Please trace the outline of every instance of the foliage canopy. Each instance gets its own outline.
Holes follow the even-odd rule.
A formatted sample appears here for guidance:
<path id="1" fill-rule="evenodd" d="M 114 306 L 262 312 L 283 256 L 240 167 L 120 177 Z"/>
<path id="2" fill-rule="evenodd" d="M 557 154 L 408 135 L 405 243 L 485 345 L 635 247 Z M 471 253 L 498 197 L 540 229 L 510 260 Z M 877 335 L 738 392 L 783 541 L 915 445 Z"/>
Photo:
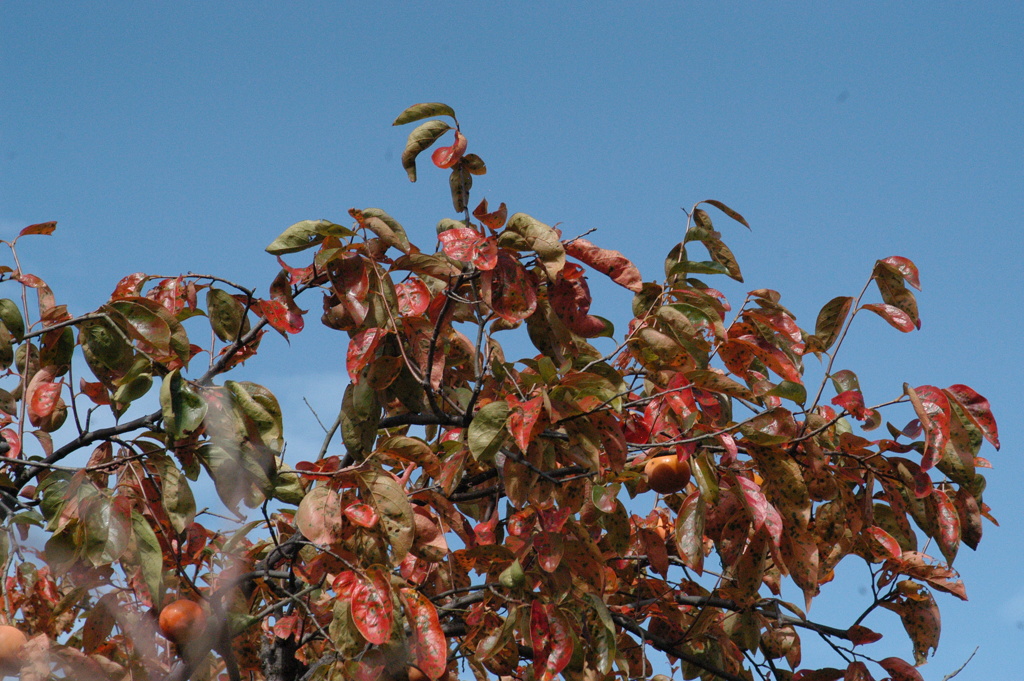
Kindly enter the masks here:
<path id="1" fill-rule="evenodd" d="M 984 440 L 999 448 L 997 427 L 986 400 L 966 385 L 901 387 L 892 399 L 870 407 L 853 371 L 836 367 L 838 351 L 858 314 L 872 312 L 903 333 L 919 328 L 916 266 L 899 255 L 876 261 L 864 291 L 825 302 L 812 332 L 800 328 L 774 289 L 751 290 L 736 309 L 702 277 L 743 279 L 738 262 L 712 223 L 713 213 L 749 227 L 741 215 L 719 201 L 700 201 L 689 213 L 684 239 L 669 250 L 660 282 L 648 281 L 626 256 L 483 200 L 470 210 L 471 184 L 486 171 L 447 105 L 430 103 L 407 108 L 394 125 L 414 123 L 401 163 L 414 182 L 418 157 L 451 131 L 454 140 L 431 153 L 433 165 L 448 170 L 454 217 L 437 223 L 437 249 L 420 250 L 396 219 L 377 208 L 351 209 L 349 227 L 319 219 L 292 224 L 266 248 L 283 266 L 266 296 L 213 275 L 127 276 L 94 312 L 74 317 L 41 278 L 22 270 L 17 253 L 22 237 L 52 234 L 57 223 L 32 224 L 8 242 L 12 262 L 0 270 L 16 293 L 0 302 L 0 390 L 3 619 L 31 636 L 20 657 L 22 678 L 91 678 L 438 679 L 464 676 L 576 681 L 650 676 L 649 651 L 665 653 L 683 679 L 873 679 L 912 680 L 940 637 L 935 591 L 967 598 L 952 564 L 962 543 L 974 549 L 982 536 Z M 266 333 L 299 334 L 306 318 L 296 299 L 322 293 L 322 323 L 346 339 L 349 385 L 319 457 L 286 463 L 282 410 L 270 389 L 223 377 L 258 353 Z M 865 561 L 870 570 L 870 602 L 864 612 L 811 620 L 805 611 L 844 559 Z M 634 294 L 624 334 L 592 312 L 588 275 L 606 277 Z M 880 608 L 900 618 L 909 638 L 909 659 L 872 657 L 866 617 Z M 202 634 L 158 634 L 157 617 L 168 603 L 184 598 L 200 603 L 209 616 Z M 224 529 L 199 516 L 191 487 L 205 475 L 237 521 Z M 801 635 L 826 638 L 836 652 L 836 668 L 801 668 Z M 500 341 L 524 330 L 537 353 L 512 361 Z M 908 402 L 918 417 L 905 427 L 883 422 L 883 408 Z M 805 386 L 803 362 L 810 355 L 825 362 L 826 379 Z M 804 593 L 800 605 L 780 598 L 786 579 Z M 136 416 L 139 402 L 158 393 L 159 410 Z M 304 266 L 289 266 L 280 256 L 299 253 Z M 344 445 L 344 455 L 327 455 L 335 437 Z M 924 542 L 933 542 L 942 559 L 923 554 Z M 873 283 L 882 302 L 863 301 Z"/>

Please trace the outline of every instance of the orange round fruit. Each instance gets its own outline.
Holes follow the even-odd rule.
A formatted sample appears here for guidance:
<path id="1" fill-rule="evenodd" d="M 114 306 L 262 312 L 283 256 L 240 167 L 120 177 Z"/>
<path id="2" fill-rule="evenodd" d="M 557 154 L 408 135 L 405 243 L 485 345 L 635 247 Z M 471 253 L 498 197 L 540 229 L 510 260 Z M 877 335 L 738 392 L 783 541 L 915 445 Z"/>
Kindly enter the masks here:
<path id="1" fill-rule="evenodd" d="M 23 647 L 27 642 L 27 637 L 19 628 L 9 625 L 0 625 L 0 666 L 7 667 L 20 666 L 23 660 L 22 651 Z"/>
<path id="2" fill-rule="evenodd" d="M 195 640 L 202 634 L 206 626 L 206 616 L 201 606 L 194 601 L 187 599 L 180 599 L 169 604 L 162 609 L 159 616 L 159 627 L 164 636 L 176 644 L 183 645 Z"/>
<path id="3" fill-rule="evenodd" d="M 648 484 L 651 489 L 661 494 L 669 494 L 677 492 L 686 487 L 690 480 L 691 472 L 690 466 L 687 460 L 680 460 L 675 454 L 654 457 L 646 463 L 644 471 L 648 479 Z"/>

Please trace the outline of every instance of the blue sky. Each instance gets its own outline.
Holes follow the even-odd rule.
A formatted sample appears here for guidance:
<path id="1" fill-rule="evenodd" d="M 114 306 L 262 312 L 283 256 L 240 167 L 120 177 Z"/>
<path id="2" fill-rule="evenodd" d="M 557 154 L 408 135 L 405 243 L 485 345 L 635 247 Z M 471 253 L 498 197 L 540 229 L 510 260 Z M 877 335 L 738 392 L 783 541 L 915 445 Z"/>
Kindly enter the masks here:
<path id="1" fill-rule="evenodd" d="M 415 101 L 444 101 L 455 107 L 470 145 L 489 165 L 473 192 L 576 234 L 596 227 L 592 240 L 627 253 L 651 280 L 686 223 L 680 207 L 718 198 L 746 215 L 754 231 L 716 220 L 743 267 L 746 284 L 721 286 L 736 304 L 750 288 L 775 287 L 803 325 L 811 327 L 820 306 L 836 295 L 857 295 L 877 258 L 897 254 L 912 258 L 922 270 L 922 331 L 903 336 L 877 319 L 864 319 L 854 330 L 836 367 L 857 370 L 870 402 L 898 396 L 902 383 L 969 384 L 991 400 L 1001 422 L 1003 451 L 983 453 L 995 464 L 986 498 L 1002 527 L 987 526 L 979 555 L 965 549 L 957 559 L 972 601 L 941 598 L 945 631 L 938 653 L 922 672 L 939 680 L 982 646 L 958 680 L 997 678 L 1024 665 L 1024 588 L 1018 578 L 1024 556 L 1024 465 L 1019 461 L 1022 305 L 1020 217 L 1024 212 L 1024 6 L 1019 3 L 459 3 L 83 3 L 62 5 L 6 1 L 0 5 L 0 229 L 6 237 L 27 224 L 57 219 L 56 236 L 21 247 L 27 269 L 45 278 L 76 313 L 94 309 L 125 273 L 211 272 L 265 289 L 278 267 L 262 250 L 287 224 L 314 217 L 344 222 L 349 207 L 382 207 L 402 222 L 413 237 L 428 242 L 436 221 L 451 214 L 445 175 L 423 167 L 419 183 L 410 185 L 398 161 L 408 130 L 389 127 L 396 114 Z M 339 337 L 312 332 L 285 344 L 270 338 L 263 358 L 244 370 L 282 396 L 291 451 L 315 448 L 319 439 L 302 397 L 330 416 L 343 387 L 343 345 Z M 622 324 L 628 294 L 597 285 L 595 311 Z M 895 654 L 910 653 L 901 633 L 892 636 Z M 828 602 L 813 613 L 829 620 Z"/>

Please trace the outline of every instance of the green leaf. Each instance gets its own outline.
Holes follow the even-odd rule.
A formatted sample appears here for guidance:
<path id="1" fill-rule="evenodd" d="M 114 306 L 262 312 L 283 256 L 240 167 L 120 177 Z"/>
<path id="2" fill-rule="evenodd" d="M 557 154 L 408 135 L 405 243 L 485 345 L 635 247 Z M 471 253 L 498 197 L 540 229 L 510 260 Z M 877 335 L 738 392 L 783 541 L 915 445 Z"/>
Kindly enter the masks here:
<path id="1" fill-rule="evenodd" d="M 251 329 L 244 305 L 230 294 L 223 290 L 211 287 L 207 293 L 207 313 L 212 330 L 221 341 L 229 343 L 236 341 Z"/>
<path id="2" fill-rule="evenodd" d="M 821 309 L 816 320 L 815 333 L 808 345 L 809 351 L 827 351 L 835 342 L 853 303 L 853 298 L 846 296 L 841 296 L 832 299 Z"/>
<path id="3" fill-rule="evenodd" d="M 240 382 L 226 381 L 225 386 L 231 393 L 241 412 L 255 424 L 264 444 L 276 452 L 281 452 L 284 448 L 283 425 L 283 418 L 280 406 L 276 398 L 267 388 L 255 383 L 244 381 Z"/>
<path id="4" fill-rule="evenodd" d="M 393 126 L 402 125 L 429 117 L 445 115 L 455 119 L 455 114 L 453 109 L 448 105 L 441 103 L 434 102 L 432 103 L 421 103 L 410 106 L 397 117 L 393 123 Z"/>
<path id="5" fill-rule="evenodd" d="M 476 412 L 468 429 L 468 443 L 470 451 L 475 458 L 480 461 L 490 461 L 504 443 L 506 438 L 505 424 L 510 413 L 509 405 L 503 401 L 496 401 L 486 405 Z"/>
<path id="6" fill-rule="evenodd" d="M 377 469 L 370 469 L 359 472 L 359 479 L 369 495 L 369 503 L 373 506 L 388 537 L 392 547 L 394 563 L 398 564 L 405 558 L 412 546 L 415 536 L 414 513 L 405 491 L 395 478 L 388 473 Z"/>
<path id="7" fill-rule="evenodd" d="M 523 213 L 516 213 L 509 218 L 506 229 L 523 237 L 530 249 L 536 252 L 551 282 L 556 281 L 565 264 L 565 250 L 557 232 L 547 225 Z"/>
<path id="8" fill-rule="evenodd" d="M 410 244 L 404 227 L 396 220 L 382 209 L 376 208 L 367 208 L 360 211 L 365 218 L 373 218 L 378 219 L 384 223 L 388 229 L 386 233 L 379 232 L 373 220 L 368 220 L 366 226 L 373 231 L 388 244 L 394 246 L 404 253 L 416 252 L 417 249 Z"/>
<path id="9" fill-rule="evenodd" d="M 447 123 L 437 120 L 433 120 L 422 124 L 411 132 L 402 155 L 402 163 L 408 174 L 410 181 L 415 182 L 417 178 L 416 165 L 416 159 L 420 153 L 428 148 L 451 128 Z"/>
<path id="10" fill-rule="evenodd" d="M 320 220 L 306 220 L 293 224 L 278 236 L 265 250 L 272 255 L 281 255 L 301 251 L 320 244 L 328 235 L 343 238 L 354 236 L 354 232 L 340 225 L 322 219 Z"/>
<path id="11" fill-rule="evenodd" d="M 792 401 L 798 404 L 803 405 L 806 401 L 807 395 L 805 386 L 799 383 L 783 380 L 776 386 L 765 393 L 767 395 L 775 396 Z"/>
<path id="12" fill-rule="evenodd" d="M 180 369 L 176 369 L 164 377 L 160 391 L 160 400 L 165 428 L 170 436 L 174 439 L 180 439 L 195 430 L 202 424 L 207 412 L 207 404 L 180 375 Z"/>
<path id="13" fill-rule="evenodd" d="M 163 553 L 156 535 L 147 521 L 139 512 L 133 510 L 131 517 L 136 557 L 145 583 L 150 592 L 154 605 L 159 606 L 163 591 Z"/>
<path id="14" fill-rule="evenodd" d="M 678 277 L 684 277 L 691 273 L 700 274 L 719 274 L 730 275 L 729 269 L 725 266 L 717 262 L 711 261 L 681 261 L 672 266 L 669 272 L 669 278 Z"/>
<path id="15" fill-rule="evenodd" d="M 741 223 L 749 229 L 751 229 L 749 224 L 740 214 L 719 201 L 710 199 L 700 202 L 711 205 L 717 208 L 733 219 Z"/>
<path id="16" fill-rule="evenodd" d="M 15 341 L 19 340 L 24 336 L 25 328 L 23 317 L 17 305 L 13 300 L 7 299 L 0 299 L 0 319 L 10 332 Z"/>
<path id="17" fill-rule="evenodd" d="M 150 458 L 158 467 L 161 484 L 161 501 L 173 528 L 180 534 L 195 520 L 196 508 L 195 500 L 186 478 L 170 457 L 151 453 Z"/>

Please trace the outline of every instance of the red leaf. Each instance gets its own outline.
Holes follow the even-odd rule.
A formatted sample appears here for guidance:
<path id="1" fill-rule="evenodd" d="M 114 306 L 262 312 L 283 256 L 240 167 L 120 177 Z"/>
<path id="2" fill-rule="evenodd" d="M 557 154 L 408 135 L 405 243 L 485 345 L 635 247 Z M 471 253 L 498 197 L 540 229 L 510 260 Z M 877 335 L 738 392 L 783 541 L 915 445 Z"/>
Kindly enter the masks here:
<path id="1" fill-rule="evenodd" d="M 370 505 L 363 503 L 351 503 L 343 509 L 344 515 L 355 524 L 365 528 L 371 528 L 377 525 L 379 521 L 379 517 L 375 510 Z"/>
<path id="2" fill-rule="evenodd" d="M 484 272 L 481 277 L 481 290 L 483 299 L 491 308 L 493 312 L 510 324 L 516 324 L 530 317 L 537 308 L 537 281 L 535 275 L 527 271 L 519 261 L 506 249 L 498 249 L 494 268 Z"/>
<path id="3" fill-rule="evenodd" d="M 414 277 L 395 286 L 401 316 L 419 316 L 427 310 L 431 297 L 430 291 L 421 279 Z"/>
<path id="4" fill-rule="evenodd" d="M 140 295 L 142 285 L 148 278 L 147 274 L 139 272 L 126 276 L 119 281 L 111 295 L 111 301 L 123 298 L 137 297 Z"/>
<path id="5" fill-rule="evenodd" d="M 931 497 L 935 504 L 938 529 L 937 541 L 940 549 L 948 564 L 952 563 L 958 551 L 961 534 L 959 515 L 954 504 L 949 498 L 945 492 L 940 489 L 933 489 Z"/>
<path id="6" fill-rule="evenodd" d="M 539 420 L 542 414 L 544 399 L 543 394 L 521 403 L 514 395 L 507 398 L 508 403 L 512 410 L 506 424 L 521 452 L 526 453 L 530 442 L 539 434 L 540 426 Z"/>
<path id="7" fill-rule="evenodd" d="M 874 681 L 873 677 L 870 675 L 864 662 L 859 661 L 855 661 L 850 663 L 843 677 L 844 681 Z"/>
<path id="8" fill-rule="evenodd" d="M 923 681 L 923 678 L 917 669 L 902 659 L 894 657 L 889 657 L 878 661 L 878 664 L 884 668 L 891 676 L 892 681 Z"/>
<path id="9" fill-rule="evenodd" d="M 984 437 L 998 450 L 1000 447 L 997 424 L 992 414 L 989 402 L 982 396 L 966 385 L 956 384 L 943 391 L 962 407 L 974 425 L 980 429 Z"/>
<path id="10" fill-rule="evenodd" d="M 310 265 L 304 268 L 295 268 L 290 266 L 279 256 L 276 257 L 279 264 L 289 275 L 289 284 L 294 285 L 311 281 L 315 271 L 315 265 Z"/>
<path id="11" fill-rule="evenodd" d="M 292 333 L 297 333 L 303 329 L 304 325 L 303 315 L 306 311 L 299 308 L 294 299 L 289 276 L 286 270 L 282 270 L 280 274 L 272 281 L 270 288 L 270 294 L 272 299 L 282 304 L 287 309 L 287 324 L 285 331 Z"/>
<path id="12" fill-rule="evenodd" d="M 400 594 L 412 632 L 411 647 L 416 666 L 434 681 L 444 676 L 447 665 L 447 642 L 439 621 L 437 612 L 433 604 L 422 594 L 414 589 L 402 588 Z"/>
<path id="13" fill-rule="evenodd" d="M 643 281 L 639 271 L 634 264 L 618 251 L 600 248 L 584 238 L 578 238 L 564 243 L 566 253 L 608 276 L 616 283 L 636 293 L 641 292 Z"/>
<path id="14" fill-rule="evenodd" d="M 564 545 L 562 541 L 562 535 L 556 532 L 547 532 L 543 531 L 537 533 L 533 538 L 533 544 L 538 557 L 538 562 L 543 570 L 550 573 L 555 571 L 561 562 L 564 551 Z"/>
<path id="15" fill-rule="evenodd" d="M 507 208 L 504 202 L 501 203 L 497 211 L 489 213 L 487 200 L 484 198 L 473 212 L 473 216 L 477 218 L 482 223 L 492 230 L 498 230 L 504 225 L 507 218 Z"/>
<path id="16" fill-rule="evenodd" d="M 20 231 L 18 236 L 31 235 L 48 235 L 53 233 L 57 225 L 57 221 L 52 221 L 50 222 L 40 223 L 28 226 L 24 228 Z"/>
<path id="17" fill-rule="evenodd" d="M 108 405 L 111 403 L 109 393 L 103 384 L 99 382 L 87 382 L 84 378 L 80 380 L 80 392 L 85 395 L 97 405 Z"/>
<path id="18" fill-rule="evenodd" d="M 301 635 L 303 628 L 303 620 L 297 615 L 290 615 L 278 618 L 273 628 L 274 634 L 277 638 L 284 640 L 291 638 L 298 639 Z"/>
<path id="19" fill-rule="evenodd" d="M 916 412 L 926 431 L 926 447 L 922 459 L 921 470 L 927 472 L 941 457 L 950 436 L 950 428 L 951 408 L 947 398 L 943 392 L 934 386 L 924 385 L 907 392 Z"/>
<path id="20" fill-rule="evenodd" d="M 12 458 L 18 458 L 21 452 L 21 441 L 16 431 L 10 428 L 5 428 L 0 433 L 9 446 L 9 450 L 5 456 Z"/>
<path id="21" fill-rule="evenodd" d="M 866 420 L 871 414 L 870 410 L 866 410 L 863 395 L 859 390 L 849 390 L 839 394 L 831 400 L 831 403 L 841 407 L 859 420 Z"/>
<path id="22" fill-rule="evenodd" d="M 46 370 L 40 370 L 33 378 L 28 387 L 28 413 L 31 423 L 35 426 L 39 426 L 41 422 L 53 413 L 59 402 L 62 384 L 35 380 L 40 375 Z"/>
<path id="23" fill-rule="evenodd" d="M 467 139 L 458 131 L 456 131 L 454 144 L 449 147 L 439 147 L 433 152 L 431 157 L 433 162 L 438 168 L 445 169 L 451 168 L 461 159 L 465 152 L 467 147 Z"/>
<path id="24" fill-rule="evenodd" d="M 862 309 L 866 309 L 876 313 L 892 326 L 897 329 L 903 332 L 912 332 L 915 328 L 920 329 L 920 320 L 915 324 L 914 320 L 907 313 L 892 305 L 881 303 L 876 304 L 866 304 L 861 306 Z"/>
<path id="25" fill-rule="evenodd" d="M 364 576 L 357 576 L 352 592 L 352 618 L 358 630 L 369 643 L 376 645 L 382 645 L 390 639 L 393 614 L 393 608 L 388 577 L 372 567 Z"/>
<path id="26" fill-rule="evenodd" d="M 845 671 L 833 668 L 824 668 L 817 670 L 799 670 L 792 676 L 792 681 L 837 681 L 843 678 Z"/>
<path id="27" fill-rule="evenodd" d="M 485 237 L 475 230 L 467 227 L 456 227 L 442 232 L 438 237 L 445 254 L 454 259 L 472 263 L 479 269 L 485 271 L 493 269 L 497 264 L 498 249 L 496 239 L 489 236 Z"/>
<path id="28" fill-rule="evenodd" d="M 554 610 L 553 606 L 548 606 L 549 611 L 550 639 L 550 645 L 542 673 L 539 677 L 539 681 L 553 681 L 565 668 L 571 660 L 574 647 L 574 640 L 569 626 L 561 614 Z"/>
<path id="29" fill-rule="evenodd" d="M 866 529 L 866 532 L 871 540 L 871 549 L 873 554 L 881 558 L 885 558 L 897 560 L 902 556 L 902 550 L 897 540 L 878 526 L 873 526 Z"/>
<path id="30" fill-rule="evenodd" d="M 358 383 L 360 374 L 363 368 L 371 361 L 378 346 L 387 333 L 384 329 L 374 327 L 365 329 L 354 336 L 349 343 L 346 359 L 346 366 L 350 380 L 354 383 Z"/>
<path id="31" fill-rule="evenodd" d="M 283 302 L 276 300 L 257 299 L 254 303 L 252 308 L 255 313 L 265 318 L 270 325 L 282 335 L 299 333 L 303 327 L 303 322 L 301 316 L 295 318 Z"/>
<path id="32" fill-rule="evenodd" d="M 549 286 L 548 292 L 549 300 L 553 310 L 562 322 L 573 332 L 585 338 L 595 337 L 606 331 L 606 325 L 602 320 L 588 314 L 592 300 L 586 280 L 581 276 L 575 276 L 582 271 L 570 264 L 565 266 L 562 275 L 554 285 Z"/>
<path id="33" fill-rule="evenodd" d="M 918 270 L 915 264 L 910 260 L 904 257 L 898 256 L 891 256 L 881 260 L 881 262 L 891 265 L 897 269 L 902 275 L 906 282 L 916 289 L 921 290 Z"/>
<path id="34" fill-rule="evenodd" d="M 879 640 L 884 636 L 867 628 L 861 625 L 853 625 L 847 631 L 847 637 L 854 646 L 868 644 Z"/>
<path id="35" fill-rule="evenodd" d="M 781 517 L 778 511 L 767 500 L 757 483 L 742 476 L 736 476 L 736 480 L 740 488 L 741 498 L 749 514 L 755 529 L 766 529 L 776 548 L 780 548 L 783 528 Z"/>

